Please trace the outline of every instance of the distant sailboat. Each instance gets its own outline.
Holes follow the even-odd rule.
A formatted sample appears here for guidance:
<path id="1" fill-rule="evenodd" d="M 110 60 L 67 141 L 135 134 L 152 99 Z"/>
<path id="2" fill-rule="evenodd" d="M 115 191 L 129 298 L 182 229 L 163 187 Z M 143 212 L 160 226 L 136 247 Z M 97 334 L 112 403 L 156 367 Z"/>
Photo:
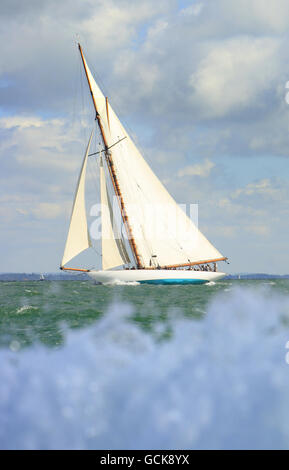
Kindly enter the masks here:
<path id="1" fill-rule="evenodd" d="M 76 190 L 65 249 L 60 269 L 66 270 L 86 272 L 95 280 L 102 283 L 121 282 L 129 282 L 171 284 L 199 284 L 220 279 L 226 274 L 217 271 L 217 262 L 227 259 L 209 242 L 192 221 L 176 203 L 148 165 L 122 125 L 108 101 L 96 83 L 89 69 L 79 43 L 79 49 L 96 114 L 97 127 L 100 133 L 103 147 L 100 151 L 89 154 L 92 138 L 91 134 L 84 157 Z M 91 246 L 87 223 L 85 203 L 85 187 L 87 162 L 90 157 L 98 159 L 99 167 L 100 191 L 102 207 L 106 209 L 102 211 L 102 238 L 101 242 L 102 260 L 102 270 L 64 267 L 70 260 Z M 144 208 L 148 205 L 153 207 L 159 204 L 166 209 L 166 218 L 162 213 L 158 218 L 158 223 L 164 236 L 157 236 L 149 231 L 144 218 Z M 117 198 L 119 211 L 124 230 L 118 230 L 112 209 L 112 197 L 108 189 L 109 184 L 112 189 L 113 196 Z M 185 228 L 186 234 L 176 231 L 176 216 L 180 226 Z"/>
<path id="2" fill-rule="evenodd" d="M 43 275 L 41 272 L 39 281 L 44 281 L 45 279 L 44 275 Z"/>

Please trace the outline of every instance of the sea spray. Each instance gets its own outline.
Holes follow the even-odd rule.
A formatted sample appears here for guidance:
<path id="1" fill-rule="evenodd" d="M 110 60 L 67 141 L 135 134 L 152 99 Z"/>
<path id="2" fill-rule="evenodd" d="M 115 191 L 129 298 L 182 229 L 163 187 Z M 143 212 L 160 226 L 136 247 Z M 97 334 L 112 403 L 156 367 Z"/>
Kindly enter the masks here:
<path id="1" fill-rule="evenodd" d="M 65 342 L 59 349 L 50 349 L 36 343 L 28 349 L 0 350 L 0 447 L 14 449 L 66 449 L 161 448 L 165 449 L 182 448 L 288 448 L 289 436 L 289 367 L 285 361 L 286 351 L 285 346 L 289 338 L 289 297 L 272 290 L 268 289 L 234 288 L 229 292 L 222 292 L 212 297 L 205 316 L 200 320 L 171 316 L 170 321 L 172 332 L 168 338 L 160 341 L 131 321 L 137 305 L 121 300 L 112 302 L 103 316 L 91 326 L 78 330 L 64 329 Z M 189 302 L 194 303 L 194 297 L 199 291 L 192 289 Z M 155 304 L 152 315 L 160 315 Z"/>

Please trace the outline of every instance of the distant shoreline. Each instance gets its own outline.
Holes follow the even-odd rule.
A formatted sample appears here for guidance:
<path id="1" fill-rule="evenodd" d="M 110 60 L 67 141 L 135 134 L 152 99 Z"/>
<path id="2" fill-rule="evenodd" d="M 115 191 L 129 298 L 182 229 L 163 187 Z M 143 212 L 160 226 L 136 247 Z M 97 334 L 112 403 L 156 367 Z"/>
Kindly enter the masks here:
<path id="1" fill-rule="evenodd" d="M 89 276 L 85 273 L 77 273 L 73 274 L 69 273 L 0 273 L 0 282 L 31 281 L 83 281 L 90 280 Z M 262 273 L 239 273 L 235 274 L 231 274 L 226 276 L 223 280 L 247 280 L 282 279 L 289 279 L 289 274 L 281 275 Z"/>

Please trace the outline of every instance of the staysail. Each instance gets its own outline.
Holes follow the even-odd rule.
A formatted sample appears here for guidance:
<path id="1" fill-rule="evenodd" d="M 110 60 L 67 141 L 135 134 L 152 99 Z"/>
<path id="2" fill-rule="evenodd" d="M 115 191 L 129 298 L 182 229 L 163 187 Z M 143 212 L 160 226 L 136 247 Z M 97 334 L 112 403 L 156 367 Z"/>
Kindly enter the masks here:
<path id="1" fill-rule="evenodd" d="M 221 260 L 226 259 L 207 239 L 198 229 L 194 223 L 176 203 L 153 172 L 142 156 L 98 86 L 91 73 L 80 48 L 88 82 L 96 110 L 99 124 L 107 145 L 110 149 L 110 156 L 121 192 L 128 219 L 141 261 L 141 267 L 164 266 L 175 266 Z"/>
<path id="2" fill-rule="evenodd" d="M 101 209 L 102 231 L 102 236 L 101 240 L 102 244 L 102 267 L 104 271 L 121 265 L 130 263 L 130 259 L 127 252 L 124 244 L 118 232 L 117 224 L 113 217 L 113 210 L 107 188 L 104 168 L 103 165 L 102 157 L 100 157 L 100 178 L 101 200 Z"/>
<path id="3" fill-rule="evenodd" d="M 88 155 L 93 133 L 92 131 L 87 147 L 81 169 L 75 194 L 73 206 L 70 221 L 69 229 L 62 262 L 62 266 L 63 266 L 80 253 L 91 246 L 91 243 L 88 231 L 86 214 L 85 203 L 85 181 L 87 162 Z"/>

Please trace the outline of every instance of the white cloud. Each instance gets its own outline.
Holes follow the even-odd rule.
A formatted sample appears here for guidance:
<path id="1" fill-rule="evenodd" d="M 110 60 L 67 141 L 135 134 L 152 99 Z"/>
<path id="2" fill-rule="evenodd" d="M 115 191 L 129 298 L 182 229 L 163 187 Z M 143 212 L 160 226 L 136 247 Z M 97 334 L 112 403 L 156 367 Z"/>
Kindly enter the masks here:
<path id="1" fill-rule="evenodd" d="M 208 159 L 206 159 L 203 163 L 187 166 L 178 171 L 178 177 L 191 176 L 198 176 L 204 178 L 204 177 L 208 177 L 211 171 L 215 166 L 215 163 L 214 163 Z"/>
<path id="2" fill-rule="evenodd" d="M 269 178 L 265 178 L 256 182 L 247 184 L 244 188 L 237 189 L 232 195 L 233 199 L 237 198 L 241 196 L 260 196 L 272 199 L 273 200 L 283 200 L 285 195 L 284 192 L 287 188 L 282 187 L 279 181 L 278 185 L 274 184 Z M 289 191 L 287 191 L 287 196 L 289 196 Z M 285 200 L 286 202 L 286 197 Z"/>
<path id="3" fill-rule="evenodd" d="M 289 22 L 289 4 L 287 0 L 274 0 L 274 2 L 267 0 L 239 0 L 233 2 L 230 0 L 209 0 L 210 6 L 215 3 L 215 13 L 218 8 L 223 24 L 243 32 L 256 34 L 265 33 L 265 34 L 286 32 L 288 30 Z"/>
<path id="4" fill-rule="evenodd" d="M 62 205 L 55 203 L 43 203 L 45 202 L 37 204 L 34 208 L 33 206 L 31 209 L 31 214 L 37 218 L 38 219 L 54 219 L 59 217 L 65 214 L 66 213 L 65 209 L 67 208 Z"/>
<path id="5" fill-rule="evenodd" d="M 21 166 L 36 168 L 44 168 L 52 170 L 56 169 L 68 172 L 74 172 L 77 167 L 79 167 L 80 156 L 77 152 L 80 148 L 79 134 L 83 127 L 77 129 L 64 119 L 45 119 L 37 116 L 29 115 L 31 116 L 14 115 L 0 118 L 0 129 L 6 129 L 10 131 L 7 137 L 0 144 L 0 151 L 2 154 L 2 159 L 7 159 L 9 154 L 12 155 Z M 72 141 L 74 144 L 74 148 L 70 146 Z"/>
<path id="6" fill-rule="evenodd" d="M 195 15 L 193 16 L 198 16 L 201 12 L 204 6 L 204 3 L 195 3 L 185 8 L 181 9 L 180 14 L 181 15 L 186 16 Z"/>
<path id="7" fill-rule="evenodd" d="M 142 1 L 136 5 L 135 2 L 127 1 L 116 2 L 112 0 L 101 0 L 95 8 L 93 14 L 84 21 L 80 27 L 84 37 L 88 35 L 91 43 L 95 49 L 99 49 L 101 44 L 102 52 L 109 49 L 109 53 L 115 49 L 116 50 L 123 46 L 127 45 L 131 39 L 135 36 L 138 26 L 142 23 L 150 20 L 165 10 L 165 2 L 161 1 L 156 3 L 151 0 Z"/>
<path id="8" fill-rule="evenodd" d="M 261 225 L 263 224 L 258 225 L 253 223 L 251 224 L 244 227 L 244 228 L 248 233 L 258 235 L 256 236 L 266 237 L 269 235 L 271 230 L 269 229 L 271 228 L 268 224 L 266 225 Z"/>
<path id="9" fill-rule="evenodd" d="M 210 46 L 207 54 L 200 62 L 190 78 L 190 85 L 193 91 L 192 100 L 199 103 L 203 116 L 213 118 L 226 116 L 231 112 L 239 112 L 246 108 L 258 107 L 266 105 L 262 100 L 262 95 L 266 90 L 270 90 L 279 73 L 280 65 L 276 63 L 277 52 L 280 45 L 279 40 L 268 38 L 256 39 L 241 37 L 230 39 L 217 43 L 213 42 Z"/>
<path id="10" fill-rule="evenodd" d="M 287 110 L 285 104 L 285 84 L 288 79 L 285 65 L 287 62 L 285 40 L 283 36 L 266 34 L 265 30 L 260 33 L 242 29 L 242 19 L 239 26 L 235 17 L 236 25 L 232 30 L 228 29 L 226 7 L 230 12 L 234 9 L 242 11 L 242 2 L 231 2 L 229 6 L 221 0 L 206 3 L 198 16 L 181 14 L 174 18 L 168 13 L 165 17 L 152 23 L 142 44 L 136 48 L 124 48 L 113 63 L 113 72 L 112 79 L 117 92 L 115 96 L 117 105 L 128 114 L 133 112 L 138 115 L 159 134 L 161 129 L 169 136 L 164 138 L 170 140 L 172 134 L 182 129 L 184 137 L 192 132 L 193 126 L 200 126 L 195 135 L 203 131 L 202 126 L 209 124 L 206 130 L 205 144 L 214 153 L 248 155 L 274 153 L 278 155 L 288 155 L 289 135 L 285 122 Z M 198 134 L 191 143 L 197 154 L 206 155 L 198 145 Z M 210 32 L 211 23 L 219 28 L 215 35 Z M 258 9 L 253 11 L 249 10 L 254 19 L 258 20 Z"/>
<path id="11" fill-rule="evenodd" d="M 13 116 L 9 116 L 0 118 L 0 128 L 9 129 L 15 128 L 16 127 L 20 128 L 35 127 L 43 127 L 45 123 L 44 120 L 38 117 L 34 116 L 23 116 L 15 115 Z M 56 119 L 49 122 L 59 125 L 62 122 L 58 119 Z"/>

